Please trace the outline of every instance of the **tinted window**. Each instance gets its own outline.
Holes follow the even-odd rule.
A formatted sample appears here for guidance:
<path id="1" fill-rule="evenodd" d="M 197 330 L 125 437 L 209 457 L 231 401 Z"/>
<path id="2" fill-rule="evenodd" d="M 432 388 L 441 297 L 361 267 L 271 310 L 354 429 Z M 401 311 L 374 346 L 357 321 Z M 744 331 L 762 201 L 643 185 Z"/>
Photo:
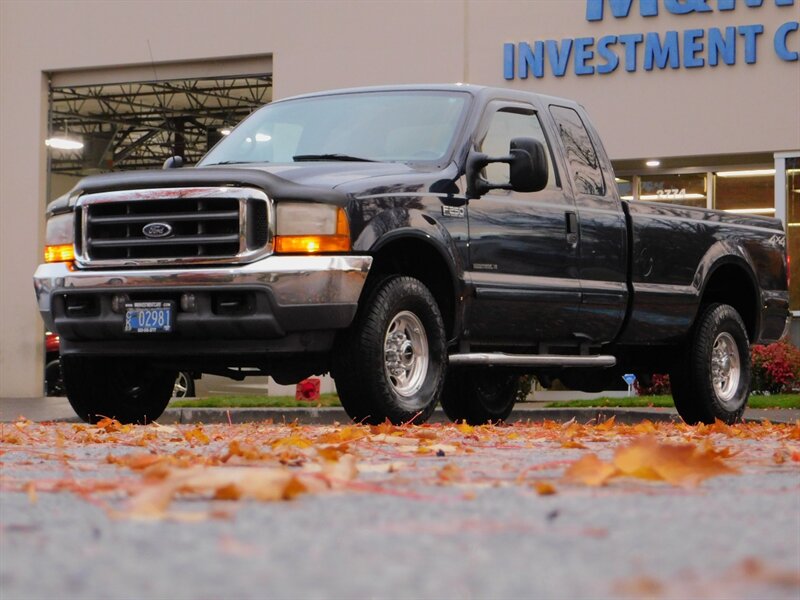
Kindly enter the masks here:
<path id="1" fill-rule="evenodd" d="M 561 140 L 565 150 L 568 163 L 577 188 L 576 192 L 590 195 L 605 196 L 605 186 L 596 151 L 593 146 L 589 135 L 578 113 L 572 109 L 563 107 L 551 106 L 550 111 L 556 123 Z"/>
<path id="2" fill-rule="evenodd" d="M 547 151 L 547 156 L 549 171 L 548 188 L 556 188 L 556 181 L 548 144 L 538 118 L 534 112 L 513 108 L 504 108 L 494 113 L 486 134 L 478 150 L 490 156 L 503 156 L 509 154 L 510 142 L 513 138 L 522 137 L 534 138 L 542 143 Z M 489 181 L 495 183 L 509 183 L 509 165 L 502 163 L 490 163 L 485 170 L 485 178 Z"/>

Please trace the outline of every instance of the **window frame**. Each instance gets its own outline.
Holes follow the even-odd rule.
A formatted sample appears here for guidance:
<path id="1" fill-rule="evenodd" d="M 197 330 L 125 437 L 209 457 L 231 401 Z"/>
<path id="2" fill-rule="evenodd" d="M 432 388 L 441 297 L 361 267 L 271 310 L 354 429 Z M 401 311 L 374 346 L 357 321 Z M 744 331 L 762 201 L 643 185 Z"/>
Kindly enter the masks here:
<path id="1" fill-rule="evenodd" d="M 481 118 L 480 125 L 476 130 L 476 135 L 473 141 L 473 147 L 477 152 L 482 152 L 482 146 L 488 133 L 495 115 L 499 112 L 511 112 L 535 117 L 541 130 L 545 146 L 550 158 L 549 163 L 553 173 L 553 187 L 547 187 L 540 191 L 563 191 L 563 184 L 560 174 L 560 170 L 553 149 L 553 144 L 544 121 L 540 115 L 541 111 L 531 104 L 519 101 L 499 100 L 491 100 L 485 107 Z"/>

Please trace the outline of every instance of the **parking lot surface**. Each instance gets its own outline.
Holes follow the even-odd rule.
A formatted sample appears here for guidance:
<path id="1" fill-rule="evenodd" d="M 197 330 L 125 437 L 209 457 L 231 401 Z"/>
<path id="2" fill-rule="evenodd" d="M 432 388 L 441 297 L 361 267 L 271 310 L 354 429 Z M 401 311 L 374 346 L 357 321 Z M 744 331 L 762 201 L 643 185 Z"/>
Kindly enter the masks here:
<path id="1" fill-rule="evenodd" d="M 238 425 L 122 426 L 110 420 L 96 427 L 80 424 L 40 424 L 24 421 L 1 425 L 0 584 L 3 598 L 520 598 L 797 598 L 800 593 L 800 427 L 796 424 L 756 424 L 691 428 L 670 423 L 619 424 L 612 419 L 598 425 L 547 422 L 481 427 L 435 425 L 420 427 L 250 424 Z"/>

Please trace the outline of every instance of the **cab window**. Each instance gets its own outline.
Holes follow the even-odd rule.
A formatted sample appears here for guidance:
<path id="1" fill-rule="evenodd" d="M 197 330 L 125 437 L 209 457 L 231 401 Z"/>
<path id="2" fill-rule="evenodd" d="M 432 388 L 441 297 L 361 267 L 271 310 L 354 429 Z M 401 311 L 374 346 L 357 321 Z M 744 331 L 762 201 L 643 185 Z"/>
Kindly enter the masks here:
<path id="1" fill-rule="evenodd" d="M 526 137 L 533 138 L 541 142 L 547 151 L 549 173 L 547 189 L 557 188 L 556 177 L 551 158 L 549 146 L 538 118 L 535 111 L 509 107 L 500 109 L 493 114 L 486 134 L 478 149 L 489 156 L 504 156 L 508 154 L 511 140 L 518 137 Z M 509 183 L 509 165 L 502 163 L 491 163 L 485 168 L 484 178 L 493 183 Z"/>
<path id="2" fill-rule="evenodd" d="M 573 181 L 576 186 L 576 193 L 598 196 L 605 196 L 605 185 L 597 154 L 585 126 L 577 112 L 573 109 L 559 106 L 551 106 L 550 111 L 557 125 L 558 132 L 565 150 L 568 166 L 572 173 Z"/>

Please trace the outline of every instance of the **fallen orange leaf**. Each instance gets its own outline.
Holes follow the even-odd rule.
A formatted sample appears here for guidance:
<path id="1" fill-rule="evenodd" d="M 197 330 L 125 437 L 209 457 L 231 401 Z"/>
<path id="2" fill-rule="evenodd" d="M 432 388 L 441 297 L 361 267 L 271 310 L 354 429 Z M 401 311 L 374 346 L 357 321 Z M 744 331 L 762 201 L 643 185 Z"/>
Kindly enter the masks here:
<path id="1" fill-rule="evenodd" d="M 539 495 L 552 495 L 557 493 L 555 486 L 548 482 L 541 481 L 537 481 L 533 483 L 533 487 Z"/>
<path id="2" fill-rule="evenodd" d="M 600 486 L 605 484 L 617 472 L 614 466 L 602 461 L 594 454 L 588 454 L 572 464 L 565 472 L 564 477 L 569 480 L 582 483 L 591 486 Z"/>
<path id="3" fill-rule="evenodd" d="M 636 440 L 629 445 L 618 449 L 614 455 L 613 464 L 621 474 L 649 480 L 663 480 L 675 485 L 696 485 L 706 478 L 738 472 L 724 463 L 713 451 L 703 450 L 692 444 L 676 444 L 660 443 L 653 438 L 645 437 Z"/>

